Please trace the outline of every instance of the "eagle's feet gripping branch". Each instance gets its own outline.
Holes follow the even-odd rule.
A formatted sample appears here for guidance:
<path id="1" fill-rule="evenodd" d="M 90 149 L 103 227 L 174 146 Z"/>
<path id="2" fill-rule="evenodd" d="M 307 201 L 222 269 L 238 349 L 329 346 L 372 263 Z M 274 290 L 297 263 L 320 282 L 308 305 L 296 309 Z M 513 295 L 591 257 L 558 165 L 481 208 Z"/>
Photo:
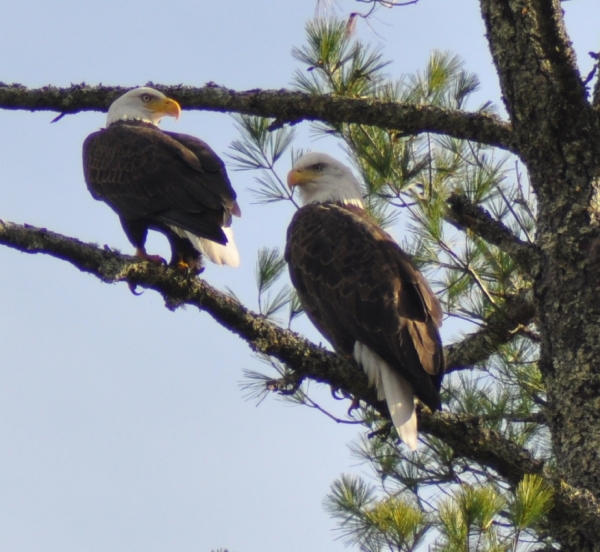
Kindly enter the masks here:
<path id="1" fill-rule="evenodd" d="M 151 255 L 146 252 L 144 248 L 137 248 L 136 250 L 135 257 L 141 260 L 148 261 L 154 264 L 161 265 L 167 265 L 166 260 L 159 255 Z"/>
<path id="2" fill-rule="evenodd" d="M 177 261 L 171 263 L 177 271 L 185 276 L 192 277 L 196 276 L 200 274 L 205 270 L 201 263 L 200 257 L 191 259 L 187 258 L 180 257 Z"/>
<path id="3" fill-rule="evenodd" d="M 191 256 L 179 255 L 172 259 L 168 266 L 175 269 L 181 274 L 186 277 L 192 278 L 200 274 L 204 271 L 201 261 L 201 257 L 198 253 Z M 135 256 L 138 259 L 149 262 L 156 265 L 163 266 L 167 265 L 166 260 L 159 255 L 151 255 L 146 252 L 144 248 L 137 248 Z M 130 290 L 134 295 L 139 296 L 143 292 L 136 292 L 137 284 L 130 282 L 128 284 Z"/>
<path id="4" fill-rule="evenodd" d="M 158 255 L 149 255 L 145 250 L 145 248 L 136 248 L 135 258 L 143 261 L 147 261 L 153 264 L 163 266 L 167 264 L 165 259 Z M 128 282 L 128 286 L 131 293 L 137 296 L 141 295 L 144 292 L 136 292 L 137 284 L 132 282 Z"/>
<path id="5" fill-rule="evenodd" d="M 186 255 L 176 255 L 169 264 L 170 267 L 174 268 L 183 275 L 193 277 L 203 272 L 204 268 L 202 265 L 200 255 L 184 256 Z M 138 248 L 136 251 L 135 257 L 141 260 L 147 261 L 153 264 L 160 265 L 168 265 L 165 259 L 159 255 L 150 255 L 142 248 Z"/>

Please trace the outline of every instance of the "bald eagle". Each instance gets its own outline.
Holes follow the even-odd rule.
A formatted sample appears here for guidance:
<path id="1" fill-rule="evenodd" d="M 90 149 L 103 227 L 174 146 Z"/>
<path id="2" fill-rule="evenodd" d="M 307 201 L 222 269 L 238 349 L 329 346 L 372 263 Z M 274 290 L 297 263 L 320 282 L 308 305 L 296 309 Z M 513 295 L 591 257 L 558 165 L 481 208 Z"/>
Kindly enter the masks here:
<path id="1" fill-rule="evenodd" d="M 92 196 L 107 203 L 118 215 L 126 235 L 135 248 L 137 257 L 155 262 L 163 262 L 159 256 L 146 254 L 145 244 L 148 229 L 157 230 L 168 238 L 172 253 L 171 265 L 180 267 L 194 274 L 201 271 L 201 252 L 216 264 L 239 265 L 239 257 L 230 227 L 232 215 L 240 216 L 241 212 L 223 162 L 205 142 L 193 136 L 159 130 L 158 125 L 163 116 L 179 117 L 181 109 L 178 103 L 148 86 L 129 91 L 112 103 L 108 112 L 106 128 L 90 134 L 83 144 L 83 162 L 85 181 Z"/>
<path id="2" fill-rule="evenodd" d="M 364 211 L 360 185 L 348 167 L 324 153 L 309 153 L 298 160 L 288 175 L 288 186 L 298 189 L 303 205 L 294 215 L 288 229 L 285 255 L 291 279 L 306 313 L 318 330 L 328 339 L 339 354 L 353 358 L 364 370 L 371 384 L 376 386 L 380 400 L 386 400 L 394 424 L 402 440 L 414 451 L 417 444 L 417 425 L 414 399 L 415 395 L 434 411 L 441 407 L 439 392 L 444 369 L 443 351 L 438 328 L 443 320 L 440 303 L 423 276 L 396 242 Z"/>

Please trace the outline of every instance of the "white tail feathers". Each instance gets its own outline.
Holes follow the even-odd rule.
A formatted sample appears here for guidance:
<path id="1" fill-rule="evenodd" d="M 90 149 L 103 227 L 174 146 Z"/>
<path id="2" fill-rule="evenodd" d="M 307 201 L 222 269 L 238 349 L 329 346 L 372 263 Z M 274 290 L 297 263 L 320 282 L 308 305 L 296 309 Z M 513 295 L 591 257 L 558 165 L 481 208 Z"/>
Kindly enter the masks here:
<path id="1" fill-rule="evenodd" d="M 222 229 L 226 236 L 228 241 L 225 245 L 220 244 L 197 236 L 174 226 L 170 226 L 179 236 L 188 238 L 196 249 L 208 257 L 210 261 L 218 265 L 226 265 L 237 268 L 240 264 L 240 256 L 234 241 L 233 232 L 230 227 L 223 227 Z"/>
<path id="2" fill-rule="evenodd" d="M 414 400 L 414 393 L 411 385 L 385 362 L 382 358 L 371 350 L 365 345 L 357 341 L 354 346 L 354 357 L 356 361 L 364 370 L 371 385 L 375 385 L 380 400 L 386 400 L 394 424 L 401 438 L 412 450 L 416 450 L 418 441 L 417 426 L 417 421 Z"/>
<path id="3" fill-rule="evenodd" d="M 202 238 L 198 238 L 188 233 L 188 238 L 191 240 L 195 247 L 199 246 L 199 250 L 203 253 L 214 263 L 220 265 L 226 265 L 237 268 L 240 264 L 240 258 L 233 236 L 233 230 L 229 227 L 222 228 L 227 238 L 228 242 L 224 245 Z"/>

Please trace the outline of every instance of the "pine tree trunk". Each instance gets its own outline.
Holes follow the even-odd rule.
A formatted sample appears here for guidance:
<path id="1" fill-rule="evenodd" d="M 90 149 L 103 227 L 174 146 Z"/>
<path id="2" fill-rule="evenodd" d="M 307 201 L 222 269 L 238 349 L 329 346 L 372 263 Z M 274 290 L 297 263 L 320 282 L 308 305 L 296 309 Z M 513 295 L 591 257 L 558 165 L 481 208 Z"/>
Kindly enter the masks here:
<path id="1" fill-rule="evenodd" d="M 515 133 L 516 149 L 529 171 L 532 186 L 536 193 L 539 206 L 536 244 L 541 253 L 539 271 L 533 275 L 541 342 L 541 369 L 547 390 L 548 400 L 547 412 L 559 477 L 573 487 L 589 490 L 595 499 L 600 497 L 600 304 L 596 295 L 600 287 L 600 235 L 598 226 L 600 138 L 596 112 L 591 106 L 575 63 L 575 57 L 563 27 L 560 1 L 506 0 L 482 0 L 481 5 L 494 62 L 498 71 L 506 107 Z M 564 550 L 600 550 L 596 528 L 588 527 L 564 505 L 558 504 L 552 517 Z"/>

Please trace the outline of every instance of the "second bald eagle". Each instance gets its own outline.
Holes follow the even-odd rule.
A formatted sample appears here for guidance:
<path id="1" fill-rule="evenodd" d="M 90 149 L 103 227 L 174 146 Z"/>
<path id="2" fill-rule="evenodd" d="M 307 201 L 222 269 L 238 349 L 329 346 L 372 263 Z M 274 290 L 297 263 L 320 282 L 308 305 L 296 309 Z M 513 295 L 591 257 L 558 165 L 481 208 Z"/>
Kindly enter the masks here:
<path id="1" fill-rule="evenodd" d="M 442 320 L 442 311 L 438 300 L 421 273 L 397 244 L 364 210 L 360 186 L 349 168 L 324 153 L 310 153 L 300 158 L 288 175 L 288 184 L 299 190 L 303 205 L 295 214 L 288 229 L 285 255 L 293 285 L 309 318 L 340 354 L 353 358 L 363 367 L 371 384 L 376 386 L 380 399 L 387 402 L 393 422 L 404 442 L 414 451 L 417 444 L 417 425 L 414 401 L 415 395 L 434 411 L 440 408 L 439 390 L 444 370 L 443 350 L 438 330 Z"/>
<path id="2" fill-rule="evenodd" d="M 239 257 L 230 227 L 232 215 L 241 216 L 236 196 L 227 176 L 223 162 L 204 141 L 189 135 L 163 131 L 157 127 L 163 116 L 179 117 L 180 105 L 153 88 L 143 87 L 129 91 L 112 103 L 108 111 L 107 127 L 88 136 L 83 145 L 84 176 L 89 190 L 94 198 L 106 202 L 119 216 L 122 226 L 138 257 L 160 263 L 160 257 L 146 254 L 145 243 L 148 229 L 156 230 L 166 235 L 172 248 L 171 264 L 196 273 L 201 269 L 201 252 L 216 264 L 239 265 Z"/>

